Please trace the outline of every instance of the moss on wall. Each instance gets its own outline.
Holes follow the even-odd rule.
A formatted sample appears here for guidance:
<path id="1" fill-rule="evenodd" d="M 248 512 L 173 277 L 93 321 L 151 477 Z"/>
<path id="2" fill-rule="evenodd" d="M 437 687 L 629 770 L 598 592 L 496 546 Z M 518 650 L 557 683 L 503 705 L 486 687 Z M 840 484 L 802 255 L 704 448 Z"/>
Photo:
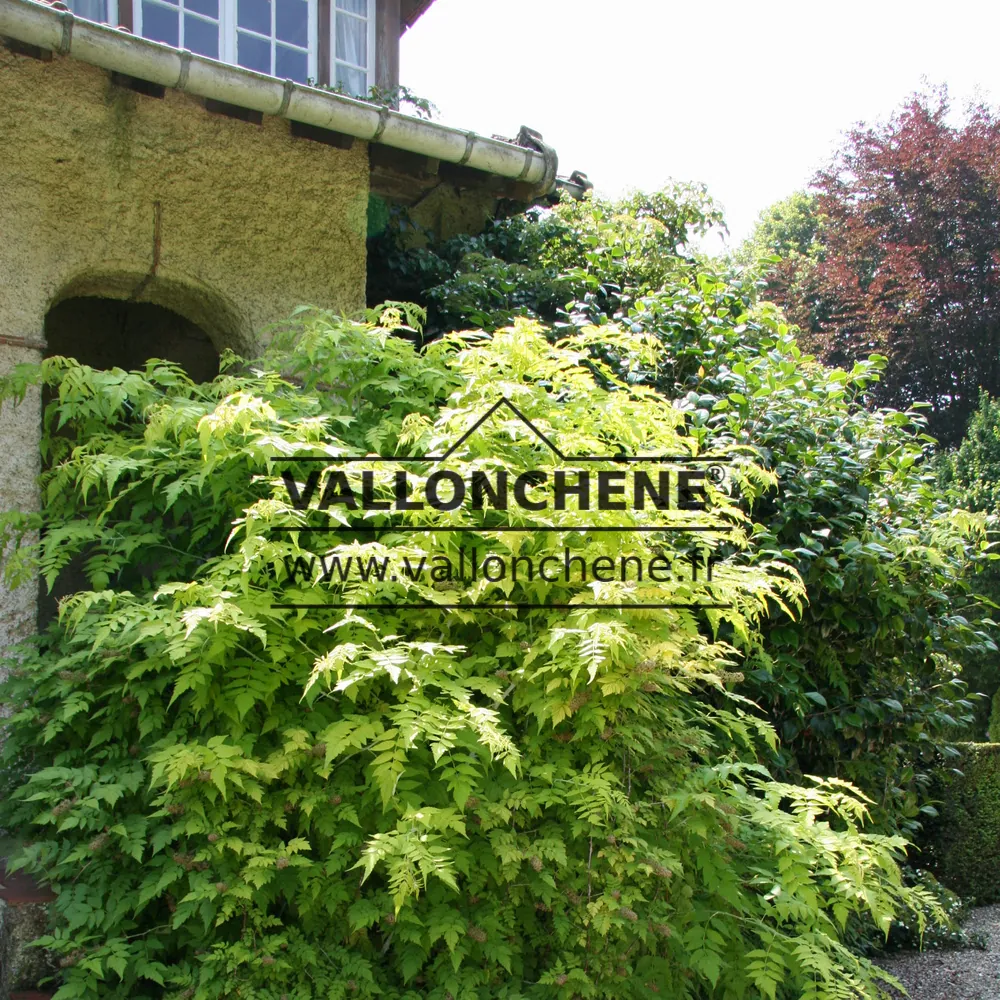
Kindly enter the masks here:
<path id="1" fill-rule="evenodd" d="M 943 884 L 961 895 L 974 898 L 981 903 L 1000 901 L 1000 743 L 959 743 L 961 757 L 945 763 L 935 775 L 933 793 L 940 801 L 937 807 L 939 815 L 927 825 L 923 842 L 924 855 L 918 862 L 930 868 Z"/>

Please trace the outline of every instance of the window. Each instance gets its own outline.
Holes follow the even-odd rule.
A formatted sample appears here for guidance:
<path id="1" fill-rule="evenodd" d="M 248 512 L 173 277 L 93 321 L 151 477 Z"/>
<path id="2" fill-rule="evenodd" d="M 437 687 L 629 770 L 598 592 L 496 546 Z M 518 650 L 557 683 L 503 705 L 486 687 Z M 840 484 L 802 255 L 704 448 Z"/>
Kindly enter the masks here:
<path id="1" fill-rule="evenodd" d="M 137 35 L 283 79 L 304 83 L 319 79 L 320 49 L 326 53 L 323 64 L 330 67 L 330 83 L 351 95 L 366 96 L 374 80 L 375 0 L 66 0 L 73 13 L 87 19 L 132 27 Z M 330 37 L 319 38 L 319 5 L 328 5 Z"/>
<path id="2" fill-rule="evenodd" d="M 315 0 L 235 0 L 236 14 L 235 51 L 225 60 L 262 73 L 303 82 L 316 77 L 315 58 L 316 44 L 315 39 L 316 31 Z"/>
<path id="3" fill-rule="evenodd" d="M 369 87 L 373 78 L 372 67 L 374 51 L 374 17 L 370 16 L 369 5 L 374 0 L 335 0 L 333 23 L 334 43 L 332 47 L 334 71 L 332 83 L 341 87 L 346 93 L 358 96 L 367 96 Z"/>
<path id="4" fill-rule="evenodd" d="M 118 10 L 117 0 L 67 0 L 70 10 L 77 16 L 91 20 L 106 23 L 117 24 Z"/>
<path id="5" fill-rule="evenodd" d="M 219 43 L 222 20 L 220 16 L 219 0 L 139 0 L 134 5 L 136 34 L 212 58 L 220 58 Z"/>

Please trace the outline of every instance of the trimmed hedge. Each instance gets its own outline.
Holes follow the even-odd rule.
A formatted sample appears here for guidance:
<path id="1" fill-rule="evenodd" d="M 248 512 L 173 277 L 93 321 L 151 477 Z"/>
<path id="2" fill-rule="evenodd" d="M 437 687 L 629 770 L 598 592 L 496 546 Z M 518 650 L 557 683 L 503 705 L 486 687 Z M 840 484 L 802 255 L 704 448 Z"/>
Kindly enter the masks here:
<path id="1" fill-rule="evenodd" d="M 938 800 L 939 816 L 927 824 L 922 861 L 944 885 L 963 896 L 973 896 L 979 904 L 1000 901 L 1000 742 L 957 744 L 961 756 L 940 769 L 934 777 L 933 797 Z"/>

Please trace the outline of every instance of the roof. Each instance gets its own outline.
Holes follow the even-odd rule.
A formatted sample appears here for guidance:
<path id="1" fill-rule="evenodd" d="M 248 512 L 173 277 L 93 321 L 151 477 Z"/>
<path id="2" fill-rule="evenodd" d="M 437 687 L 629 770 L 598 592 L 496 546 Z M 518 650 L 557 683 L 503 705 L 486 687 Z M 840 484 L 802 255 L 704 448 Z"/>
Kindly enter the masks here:
<path id="1" fill-rule="evenodd" d="M 400 20 L 401 24 L 400 35 L 410 28 L 430 7 L 435 0 L 401 0 Z"/>
<path id="2" fill-rule="evenodd" d="M 412 117 L 335 93 L 264 75 L 140 37 L 118 29 L 74 16 L 70 11 L 32 0 L 0 0 L 0 36 L 49 52 L 54 52 L 164 88 L 175 88 L 192 95 L 263 114 L 287 118 L 301 126 L 309 126 L 504 178 L 524 186 L 526 201 L 553 191 L 558 163 L 555 151 L 536 140 L 517 145 Z M 416 6 L 429 7 L 429 0 Z"/>

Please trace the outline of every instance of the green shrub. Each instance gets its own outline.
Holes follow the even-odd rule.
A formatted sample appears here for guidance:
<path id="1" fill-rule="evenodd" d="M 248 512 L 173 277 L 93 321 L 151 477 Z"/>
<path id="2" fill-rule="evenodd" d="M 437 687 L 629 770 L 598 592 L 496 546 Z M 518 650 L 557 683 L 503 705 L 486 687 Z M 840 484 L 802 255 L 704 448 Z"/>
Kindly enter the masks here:
<path id="1" fill-rule="evenodd" d="M 959 743 L 960 756 L 949 760 L 936 773 L 931 792 L 940 799 L 937 818 L 930 823 L 922 840 L 924 864 L 932 870 L 943 884 L 964 897 L 974 897 L 979 904 L 1000 901 L 1000 866 L 997 861 L 1000 844 L 1000 743 Z"/>
<path id="2" fill-rule="evenodd" d="M 987 733 L 989 741 L 995 743 L 1000 743 L 1000 689 L 994 693 L 990 703 L 990 712 Z"/>
<path id="3" fill-rule="evenodd" d="M 702 185 L 674 184 L 653 194 L 636 193 L 617 201 L 590 200 L 565 202 L 552 211 L 539 210 L 490 223 L 482 235 L 456 237 L 413 248 L 409 223 L 398 216 L 369 244 L 368 295 L 370 304 L 388 299 L 416 301 L 427 309 L 426 335 L 433 336 L 474 326 L 493 331 L 519 318 L 539 319 L 556 326 L 567 321 L 571 312 L 589 322 L 613 317 L 638 297 L 672 282 L 674 272 L 697 270 L 696 263 L 678 252 L 692 234 L 703 234 L 722 221 L 722 214 Z"/>
<path id="4" fill-rule="evenodd" d="M 21 543 L 7 571 L 55 578 L 72 559 L 80 559 L 94 589 L 65 599 L 57 624 L 24 654 L 2 694 L 14 710 L 4 732 L 0 824 L 29 837 L 16 862 L 53 884 L 57 924 L 44 943 L 62 956 L 61 1000 L 236 1000 L 530 1000 L 777 997 L 816 1000 L 882 997 L 879 972 L 843 944 L 849 919 L 863 917 L 885 932 L 906 907 L 945 916 L 928 893 L 903 885 L 898 863 L 905 841 L 866 831 L 867 804 L 847 783 L 819 778 L 795 786 L 773 780 L 758 761 L 775 736 L 740 695 L 739 645 L 754 645 L 758 620 L 773 607 L 796 608 L 802 586 L 781 559 L 757 559 L 746 516 L 711 485 L 712 506 L 738 540 L 707 583 L 559 583 L 370 578 L 350 582 L 291 579 L 296 560 L 453 554 L 462 536 L 441 530 L 474 518 L 480 544 L 523 556 L 582 546 L 581 524 L 637 524 L 652 513 L 566 510 L 516 516 L 563 532 L 496 533 L 495 511 L 413 511 L 404 536 L 380 512 L 344 511 L 337 536 L 294 531 L 322 516 L 296 508 L 279 474 L 290 457 L 433 453 L 457 441 L 502 391 L 566 454 L 676 454 L 692 447 L 688 414 L 602 370 L 598 389 L 591 360 L 530 325 L 436 342 L 422 352 L 389 331 L 313 314 L 263 362 L 198 387 L 169 365 L 150 363 L 145 372 L 98 372 L 58 358 L 19 370 L 9 390 L 42 380 L 56 395 L 46 414 L 45 514 L 5 517 L 7 540 Z M 449 469 L 551 467 L 556 458 L 502 410 L 446 460 Z M 642 552 L 680 553 L 678 535 L 641 533 L 629 540 Z M 616 556 L 625 540 L 612 531 L 589 537 L 587 554 Z M 701 593 L 729 608 L 630 608 L 632 603 L 689 603 Z M 747 462 L 733 473 L 750 494 L 769 479 Z M 291 609 L 280 605 L 340 601 L 376 607 Z M 445 608 L 515 600 L 545 607 Z"/>
<path id="5" fill-rule="evenodd" d="M 752 271 L 680 254 L 684 233 L 717 220 L 711 205 L 674 191 L 618 204 L 596 201 L 561 205 L 538 219 L 510 220 L 476 239 L 475 252 L 462 256 L 456 242 L 392 256 L 392 274 L 405 277 L 406 292 L 432 304 L 439 327 L 463 329 L 468 315 L 492 330 L 517 313 L 550 318 L 628 384 L 652 386 L 689 415 L 689 433 L 704 442 L 725 440 L 750 452 L 776 479 L 772 487 L 742 504 L 757 533 L 754 554 L 791 561 L 807 584 L 807 608 L 795 623 L 778 612 L 763 624 L 759 651 L 747 664 L 747 693 L 778 729 L 782 745 L 769 761 L 789 781 L 806 774 L 835 775 L 859 785 L 872 799 L 880 828 L 913 836 L 928 813 L 927 783 L 939 754 L 956 738 L 971 738 L 974 712 L 963 672 L 972 663 L 991 663 L 997 654 L 983 607 L 970 597 L 972 573 L 987 546 L 984 515 L 970 515 L 938 488 L 930 461 L 934 449 L 917 414 L 867 408 L 868 395 L 881 377 L 885 359 L 861 361 L 848 372 L 823 366 L 801 353 L 785 318 L 775 307 L 759 302 L 760 288 Z"/>
<path id="6" fill-rule="evenodd" d="M 974 579 L 974 587 L 984 613 L 994 618 L 1000 613 L 1000 557 L 994 552 L 1000 513 L 1000 401 L 981 390 L 978 408 L 971 418 L 959 448 L 940 454 L 937 464 L 941 486 L 950 491 L 956 503 L 966 509 L 991 515 L 990 525 L 994 544 L 981 561 Z M 976 707 L 976 730 L 966 738 L 976 740 L 984 736 L 993 741 L 1000 739 L 1000 713 L 995 712 L 1000 683 L 1000 658 L 994 649 L 978 653 L 968 652 L 962 656 L 963 673 L 973 691 L 983 694 Z"/>
<path id="7" fill-rule="evenodd" d="M 969 509 L 1000 514 L 1000 400 L 994 399 L 984 390 L 980 390 L 978 408 L 971 418 L 965 434 L 958 448 L 944 454 L 939 465 L 942 483 L 956 487 Z"/>
<path id="8" fill-rule="evenodd" d="M 748 694 L 766 711 L 780 734 L 782 774 L 835 774 L 863 788 L 876 802 L 878 820 L 913 837 L 928 814 L 928 782 L 939 757 L 974 719 L 961 666 L 971 657 L 997 655 L 982 611 L 970 594 L 977 562 L 988 543 L 982 516 L 959 509 L 937 490 L 920 421 L 912 414 L 864 408 L 865 391 L 879 375 L 880 363 L 858 363 L 848 372 L 830 369 L 800 355 L 793 339 L 776 337 L 757 350 L 735 347 L 731 368 L 706 381 L 718 396 L 712 418 L 777 475 L 777 486 L 746 506 L 755 523 L 761 557 L 781 556 L 793 562 L 806 585 L 808 603 L 800 620 L 791 624 L 775 616 L 764 625 L 760 654 L 748 662 Z"/>
<path id="9" fill-rule="evenodd" d="M 970 903 L 940 883 L 930 871 L 907 864 L 902 867 L 904 884 L 920 887 L 936 899 L 948 919 L 927 925 L 921 912 L 906 908 L 898 914 L 893 921 L 888 937 L 876 931 L 870 923 L 854 918 L 850 923 L 848 940 L 853 950 L 870 957 L 902 950 L 937 950 L 969 948 L 985 949 L 989 946 L 986 937 L 980 933 L 971 933 L 962 926 L 969 912 Z"/>

